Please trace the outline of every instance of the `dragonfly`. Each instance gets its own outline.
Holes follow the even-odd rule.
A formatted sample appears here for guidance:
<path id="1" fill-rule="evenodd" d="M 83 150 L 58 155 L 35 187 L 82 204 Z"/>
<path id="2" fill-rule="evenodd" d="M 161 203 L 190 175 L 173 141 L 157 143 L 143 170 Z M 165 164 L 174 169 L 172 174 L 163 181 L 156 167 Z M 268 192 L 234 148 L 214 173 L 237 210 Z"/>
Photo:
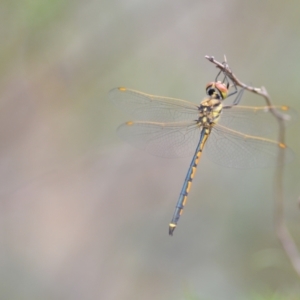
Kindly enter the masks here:
<path id="1" fill-rule="evenodd" d="M 243 90 L 237 91 L 237 87 L 224 77 L 223 81 L 219 80 L 220 72 L 215 80 L 206 85 L 206 97 L 199 105 L 185 100 L 152 95 L 123 87 L 114 88 L 109 93 L 109 99 L 122 110 L 132 115 L 136 121 L 129 121 L 119 126 L 117 130 L 120 137 L 131 144 L 152 154 L 163 157 L 179 157 L 194 153 L 181 190 L 169 228 L 169 236 L 173 234 L 187 201 L 196 170 L 204 148 L 210 159 L 223 166 L 237 168 L 257 168 L 274 166 L 279 163 L 277 159 L 279 151 L 284 151 L 285 162 L 292 159 L 293 153 L 285 144 L 263 137 L 264 132 L 269 130 L 270 108 L 274 109 L 288 117 L 291 110 L 288 106 L 244 106 L 238 105 L 240 101 Z M 231 105 L 224 105 L 224 100 L 237 93 L 238 93 Z"/>

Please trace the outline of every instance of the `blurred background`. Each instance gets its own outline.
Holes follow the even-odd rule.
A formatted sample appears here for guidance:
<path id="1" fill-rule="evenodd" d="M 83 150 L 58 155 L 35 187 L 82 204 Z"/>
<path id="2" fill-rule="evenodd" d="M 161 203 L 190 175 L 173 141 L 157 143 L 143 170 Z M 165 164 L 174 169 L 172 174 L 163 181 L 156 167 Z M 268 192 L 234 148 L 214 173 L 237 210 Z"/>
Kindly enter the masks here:
<path id="1" fill-rule="evenodd" d="M 300 3 L 296 1 L 201 1 L 160 0 L 144 1 L 88 0 L 84 1 L 52 0 L 0 0 L 1 41 L 0 54 L 0 195 L 0 242 L 0 299 L 223 299 L 299 299 L 300 289 L 299 280 L 276 238 L 273 227 L 274 215 L 273 169 L 245 170 L 228 169 L 214 164 L 203 154 L 185 211 L 172 238 L 168 236 L 168 227 L 191 157 L 179 159 L 166 159 L 155 157 L 134 148 L 119 139 L 116 133 L 117 126 L 130 118 L 109 102 L 107 95 L 111 88 L 124 86 L 148 93 L 184 99 L 198 103 L 204 98 L 206 83 L 215 79 L 218 70 L 203 57 L 211 54 L 221 62 L 225 53 L 232 69 L 241 80 L 249 84 L 266 87 L 274 103 L 290 105 L 300 112 L 299 90 L 300 74 Z M 285 213 L 288 226 L 300 248 L 299 173 L 299 122 L 288 127 L 287 142 L 295 154 L 295 160 L 285 168 Z M 261 98 L 245 93 L 242 104 L 264 104 Z"/>

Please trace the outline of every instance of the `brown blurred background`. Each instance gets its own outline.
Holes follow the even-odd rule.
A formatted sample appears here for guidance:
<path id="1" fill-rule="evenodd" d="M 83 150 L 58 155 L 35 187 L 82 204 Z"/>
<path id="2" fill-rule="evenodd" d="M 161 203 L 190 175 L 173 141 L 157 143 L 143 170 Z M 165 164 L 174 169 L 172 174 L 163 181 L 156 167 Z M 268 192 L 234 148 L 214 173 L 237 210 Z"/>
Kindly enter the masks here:
<path id="1" fill-rule="evenodd" d="M 221 61 L 225 53 L 234 72 L 246 83 L 266 87 L 275 103 L 290 105 L 300 112 L 300 3 L 296 1 L 182 1 L 50 0 L 1 0 L 0 5 L 1 38 L 0 57 L 0 156 L 1 196 L 0 299 L 144 299 L 271 299 L 275 295 L 284 299 L 296 299 L 300 295 L 299 280 L 276 239 L 273 228 L 273 169 L 253 170 L 237 170 L 224 168 L 211 162 L 203 155 L 185 211 L 172 238 L 168 236 L 168 227 L 191 157 L 180 159 L 164 159 L 152 156 L 133 148 L 120 140 L 116 133 L 117 126 L 130 118 L 107 101 L 107 93 L 112 87 L 123 86 L 154 94 L 184 99 L 199 103 L 205 95 L 204 88 L 207 82 L 214 80 L 216 73 L 214 66 L 204 59 L 204 55 L 213 55 Z M 288 128 L 287 141 L 297 157 L 285 170 L 286 220 L 300 248 L 300 213 L 297 202 L 299 194 L 299 123 L 295 123 Z M 259 98 L 245 93 L 243 104 L 264 103 Z"/>

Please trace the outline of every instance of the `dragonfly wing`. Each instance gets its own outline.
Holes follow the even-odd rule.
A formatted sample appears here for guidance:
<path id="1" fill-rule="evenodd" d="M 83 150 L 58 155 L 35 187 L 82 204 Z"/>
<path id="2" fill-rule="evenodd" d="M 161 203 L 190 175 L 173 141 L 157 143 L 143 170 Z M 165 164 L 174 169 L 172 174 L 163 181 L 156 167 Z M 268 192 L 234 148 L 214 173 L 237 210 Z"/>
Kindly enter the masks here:
<path id="1" fill-rule="evenodd" d="M 178 99 L 165 97 L 156 96 L 125 88 L 114 88 L 109 93 L 109 99 L 123 111 L 125 111 L 138 120 L 142 121 L 165 122 L 190 121 L 198 119 L 198 106 L 190 102 Z"/>
<path id="2" fill-rule="evenodd" d="M 279 164 L 278 157 L 279 151 L 284 151 L 285 158 L 285 162 L 291 161 L 293 158 L 293 152 L 283 144 L 267 139 L 255 136 L 247 135 L 230 129 L 218 124 L 216 124 L 212 130 L 206 145 L 205 150 L 209 158 L 220 165 L 236 168 L 258 168 L 275 166 Z"/>
<path id="3" fill-rule="evenodd" d="M 138 148 L 154 155 L 171 158 L 174 157 L 180 157 L 194 152 L 200 137 L 201 127 L 196 122 L 161 123 L 155 122 L 138 122 L 130 121 L 119 126 L 118 131 L 119 136 Z"/>
<path id="4" fill-rule="evenodd" d="M 223 126 L 234 129 L 245 134 L 257 136 L 265 136 L 273 132 L 277 125 L 277 121 L 275 117 L 271 114 L 269 107 L 234 106 L 230 107 L 224 105 L 220 119 L 218 123 Z M 288 122 L 292 121 L 297 119 L 296 112 L 292 109 L 286 106 L 273 106 L 278 112 L 284 115 Z"/>

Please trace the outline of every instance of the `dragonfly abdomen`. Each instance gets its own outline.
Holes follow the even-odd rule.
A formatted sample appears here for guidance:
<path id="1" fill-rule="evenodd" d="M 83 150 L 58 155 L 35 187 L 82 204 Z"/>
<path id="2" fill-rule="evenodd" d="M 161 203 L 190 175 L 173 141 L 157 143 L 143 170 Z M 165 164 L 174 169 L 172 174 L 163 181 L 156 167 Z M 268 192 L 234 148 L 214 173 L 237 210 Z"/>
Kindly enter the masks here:
<path id="1" fill-rule="evenodd" d="M 177 203 L 171 223 L 169 225 L 169 234 L 172 235 L 177 225 L 179 219 L 183 211 L 183 209 L 186 203 L 187 199 L 192 183 L 194 177 L 196 172 L 197 168 L 202 152 L 205 143 L 209 134 L 209 129 L 203 128 L 201 132 L 199 142 L 189 168 L 182 188 Z"/>

